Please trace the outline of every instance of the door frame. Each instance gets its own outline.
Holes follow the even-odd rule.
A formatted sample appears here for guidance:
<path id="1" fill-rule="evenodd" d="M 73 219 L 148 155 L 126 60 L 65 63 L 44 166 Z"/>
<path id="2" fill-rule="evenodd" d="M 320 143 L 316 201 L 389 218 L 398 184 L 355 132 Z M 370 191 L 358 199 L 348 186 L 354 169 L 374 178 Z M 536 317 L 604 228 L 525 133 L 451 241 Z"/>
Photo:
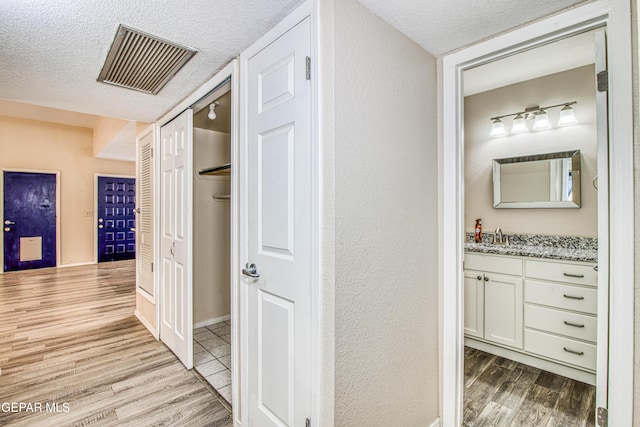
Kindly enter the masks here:
<path id="1" fill-rule="evenodd" d="M 61 267 L 61 249 L 60 214 L 61 210 L 60 201 L 60 190 L 61 186 L 60 179 L 61 171 L 49 170 L 28 169 L 16 168 L 0 168 L 0 222 L 4 225 L 4 172 L 12 172 L 35 173 L 56 175 L 56 268 Z M 0 265 L 4 266 L 4 232 L 2 230 L 2 239 L 0 239 Z M 4 274 L 4 267 L 0 268 L 0 274 Z"/>
<path id="2" fill-rule="evenodd" d="M 311 291 L 311 369 L 311 419 L 313 425 L 322 425 L 322 359 L 322 240 L 321 235 L 322 213 L 321 150 L 319 134 L 319 92 L 320 86 L 319 72 L 318 19 L 317 15 L 318 1 L 308 0 L 292 12 L 262 37 L 240 54 L 240 69 L 246 70 L 250 58 L 265 48 L 300 22 L 309 17 L 311 29 L 310 45 L 311 65 L 310 147 L 311 153 L 311 267 L 309 274 Z M 247 74 L 243 72 L 240 78 L 241 103 L 240 122 L 240 161 L 239 166 L 243 173 L 240 177 L 240 195 L 248 195 L 248 164 L 247 141 L 248 126 L 247 122 L 248 92 Z M 248 261 L 248 201 L 243 197 L 240 208 L 240 261 L 237 272 Z M 248 401 L 241 403 L 241 419 L 235 418 L 236 427 L 248 417 Z M 246 313 L 241 312 L 241 337 L 248 337 Z M 243 358 L 239 366 L 245 373 L 248 359 Z M 248 382 L 245 374 L 241 386 L 246 389 Z M 246 303 L 244 293 L 241 293 L 242 304 Z M 239 401 L 234 393 L 234 402 Z"/>
<path id="3" fill-rule="evenodd" d="M 497 59 L 574 32 L 581 28 L 595 27 L 597 23 L 606 24 L 610 46 L 616 46 L 608 52 L 609 92 L 609 171 L 610 175 L 609 262 L 609 344 L 608 413 L 609 425 L 631 425 L 633 413 L 633 374 L 634 342 L 633 327 L 634 309 L 634 216 L 633 169 L 633 107 L 631 15 L 629 0 L 598 0 L 564 12 L 440 58 L 439 65 L 442 69 L 440 100 L 443 118 L 439 148 L 440 178 L 440 208 L 439 213 L 442 230 L 439 235 L 439 279 L 442 302 L 441 344 L 442 352 L 442 420 L 444 426 L 459 426 L 462 418 L 463 392 L 463 329 L 462 288 L 464 219 L 463 114 L 462 73 L 464 69 Z"/>
<path id="4" fill-rule="evenodd" d="M 96 225 L 98 221 L 98 177 L 125 178 L 136 179 L 136 176 L 114 174 L 110 174 L 94 173 L 94 207 L 93 214 L 94 238 L 94 264 L 98 264 L 98 229 Z M 137 252 L 136 254 L 136 260 L 137 258 Z"/>
<path id="5" fill-rule="evenodd" d="M 240 167 L 231 167 L 230 215 L 231 231 L 230 239 L 231 261 L 230 279 L 231 293 L 231 338 L 232 374 L 232 402 L 239 402 L 232 405 L 234 424 L 241 425 L 240 413 L 240 390 L 241 383 L 240 372 L 240 297 L 239 293 L 240 277 L 240 229 L 241 225 L 240 214 L 240 197 L 241 193 L 240 182 Z M 153 141 L 153 168 L 155 177 L 161 176 L 161 167 L 160 128 L 172 120 L 184 111 L 195 104 L 227 79 L 231 78 L 231 133 L 230 137 L 232 165 L 240 165 L 239 147 L 239 118 L 240 82 L 239 63 L 238 59 L 234 59 L 218 72 L 208 81 L 183 101 L 164 115 L 156 122 L 158 131 Z M 159 196 L 154 199 L 154 238 L 157 243 L 161 241 L 160 183 L 161 179 L 156 179 L 154 183 L 154 194 Z M 159 334 L 161 303 L 160 268 L 154 268 L 154 287 L 156 291 L 156 319 Z M 158 267 L 161 263 L 160 243 L 154 245 L 154 263 Z M 192 310 L 193 301 L 189 309 Z M 194 176 L 190 174 L 192 181 Z"/>

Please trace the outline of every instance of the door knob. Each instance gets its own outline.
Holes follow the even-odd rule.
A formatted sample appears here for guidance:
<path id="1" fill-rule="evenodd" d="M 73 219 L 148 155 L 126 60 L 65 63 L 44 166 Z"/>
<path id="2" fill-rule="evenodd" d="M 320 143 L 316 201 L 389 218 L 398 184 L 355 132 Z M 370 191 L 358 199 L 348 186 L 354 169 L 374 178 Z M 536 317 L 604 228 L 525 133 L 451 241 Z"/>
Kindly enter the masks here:
<path id="1" fill-rule="evenodd" d="M 254 278 L 259 278 L 260 276 L 256 265 L 252 263 L 253 264 L 246 263 L 246 267 L 242 269 L 242 273 L 247 276 Z"/>
<path id="2" fill-rule="evenodd" d="M 98 221 L 99 223 L 103 223 L 103 219 L 101 218 L 99 218 Z"/>
<path id="3" fill-rule="evenodd" d="M 15 222 L 9 220 L 5 220 L 4 223 L 6 225 L 15 225 Z"/>
<path id="4" fill-rule="evenodd" d="M 8 227 L 5 227 L 4 230 L 6 232 L 8 232 L 12 230 Z"/>
<path id="5" fill-rule="evenodd" d="M 102 229 L 103 227 L 102 223 L 101 225 L 100 223 L 98 226 L 99 229 Z"/>

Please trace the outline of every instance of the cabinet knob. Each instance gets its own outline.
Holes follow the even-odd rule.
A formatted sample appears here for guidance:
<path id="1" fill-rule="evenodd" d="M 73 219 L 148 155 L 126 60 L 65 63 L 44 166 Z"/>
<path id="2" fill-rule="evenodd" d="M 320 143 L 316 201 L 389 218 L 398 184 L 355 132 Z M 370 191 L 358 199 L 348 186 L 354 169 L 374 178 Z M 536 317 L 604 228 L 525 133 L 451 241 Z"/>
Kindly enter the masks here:
<path id="1" fill-rule="evenodd" d="M 484 279 L 485 282 L 488 282 L 490 280 L 489 277 L 485 276 Z"/>
<path id="2" fill-rule="evenodd" d="M 477 280 L 482 280 L 482 276 L 480 275 L 478 275 L 477 278 Z"/>

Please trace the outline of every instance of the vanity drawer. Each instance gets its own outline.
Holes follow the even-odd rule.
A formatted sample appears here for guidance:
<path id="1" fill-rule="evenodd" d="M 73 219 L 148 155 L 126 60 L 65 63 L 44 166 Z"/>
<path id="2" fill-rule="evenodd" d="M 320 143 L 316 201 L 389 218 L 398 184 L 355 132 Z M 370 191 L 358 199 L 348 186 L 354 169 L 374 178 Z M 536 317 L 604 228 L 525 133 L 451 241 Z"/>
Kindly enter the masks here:
<path id="1" fill-rule="evenodd" d="M 526 280 L 524 297 L 525 302 L 549 306 L 557 308 L 582 312 L 592 314 L 597 314 L 597 289 L 577 286 Z"/>
<path id="2" fill-rule="evenodd" d="M 589 341 L 596 342 L 597 338 L 597 321 L 595 317 L 576 313 L 525 304 L 525 327 L 537 329 L 578 339 Z"/>
<path id="3" fill-rule="evenodd" d="M 571 283 L 592 286 L 597 286 L 597 272 L 592 265 L 587 265 L 567 263 L 532 260 L 525 260 L 525 276 L 529 278 L 533 278 L 567 283 Z"/>
<path id="4" fill-rule="evenodd" d="M 522 259 L 492 255 L 471 254 L 467 253 L 464 258 L 464 268 L 467 269 L 511 275 L 521 276 L 523 271 Z"/>
<path id="5" fill-rule="evenodd" d="M 525 351 L 591 370 L 596 370 L 596 357 L 597 353 L 596 345 L 582 342 L 549 334 L 542 332 L 525 329 Z"/>

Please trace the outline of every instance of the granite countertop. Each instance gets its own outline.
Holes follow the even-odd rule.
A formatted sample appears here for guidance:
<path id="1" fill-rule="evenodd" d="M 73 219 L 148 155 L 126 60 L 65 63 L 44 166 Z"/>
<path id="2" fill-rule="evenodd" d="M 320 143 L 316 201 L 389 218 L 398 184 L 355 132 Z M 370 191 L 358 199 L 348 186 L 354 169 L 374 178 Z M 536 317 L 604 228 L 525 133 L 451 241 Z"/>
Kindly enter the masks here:
<path id="1" fill-rule="evenodd" d="M 585 262 L 597 262 L 597 249 L 583 249 L 559 247 L 537 246 L 530 246 L 512 245 L 500 246 L 484 243 L 465 242 L 464 248 L 466 252 L 495 254 L 530 257 Z"/>
<path id="2" fill-rule="evenodd" d="M 587 237 L 520 234 L 508 234 L 510 245 L 496 245 L 492 244 L 494 237 L 492 233 L 484 234 L 482 243 L 474 243 L 473 238 L 473 233 L 466 233 L 464 246 L 465 252 L 482 253 L 562 260 L 585 262 L 597 262 L 597 238 Z"/>

